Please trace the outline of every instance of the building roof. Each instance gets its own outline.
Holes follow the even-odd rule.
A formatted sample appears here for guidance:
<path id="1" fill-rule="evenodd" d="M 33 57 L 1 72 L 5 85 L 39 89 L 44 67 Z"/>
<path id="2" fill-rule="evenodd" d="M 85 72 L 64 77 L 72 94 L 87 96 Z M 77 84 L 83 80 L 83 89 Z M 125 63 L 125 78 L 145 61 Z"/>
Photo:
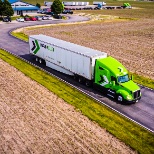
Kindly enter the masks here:
<path id="1" fill-rule="evenodd" d="M 41 8 L 35 7 L 37 6 L 31 7 L 27 7 L 29 6 L 24 7 L 20 6 L 22 7 L 19 6 L 17 7 L 13 7 L 13 9 L 14 11 L 19 10 L 27 11 L 25 10 L 29 11 L 27 10 L 39 10 Z"/>
<path id="2" fill-rule="evenodd" d="M 21 0 L 8 0 L 8 2 L 12 4 L 13 3 L 20 1 Z"/>
<path id="3" fill-rule="evenodd" d="M 21 0 L 8 0 L 10 4 L 12 4 L 18 2 L 22 2 L 26 4 L 29 4 L 31 6 L 24 6 L 26 7 L 22 6 L 17 6 L 13 7 L 15 6 L 12 7 L 14 11 L 17 10 L 21 10 L 25 11 L 28 10 L 26 11 L 31 10 L 37 10 L 41 9 L 32 4 L 25 2 Z"/>

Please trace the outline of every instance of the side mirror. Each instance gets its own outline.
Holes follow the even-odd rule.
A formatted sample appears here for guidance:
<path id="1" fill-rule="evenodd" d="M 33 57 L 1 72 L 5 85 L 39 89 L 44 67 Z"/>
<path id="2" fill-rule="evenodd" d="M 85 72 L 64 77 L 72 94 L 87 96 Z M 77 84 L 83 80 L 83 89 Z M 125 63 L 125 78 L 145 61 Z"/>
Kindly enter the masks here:
<path id="1" fill-rule="evenodd" d="M 133 80 L 134 79 L 132 74 L 131 76 L 131 80 Z"/>
<path id="2" fill-rule="evenodd" d="M 112 85 L 115 86 L 115 81 L 112 81 Z"/>

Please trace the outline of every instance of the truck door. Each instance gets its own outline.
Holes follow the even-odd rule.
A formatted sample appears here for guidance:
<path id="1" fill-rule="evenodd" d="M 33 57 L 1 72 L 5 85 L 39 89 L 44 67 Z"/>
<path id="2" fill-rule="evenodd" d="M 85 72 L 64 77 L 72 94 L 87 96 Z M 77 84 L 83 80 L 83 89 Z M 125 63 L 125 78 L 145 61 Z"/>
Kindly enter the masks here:
<path id="1" fill-rule="evenodd" d="M 96 68 L 95 72 L 96 70 L 95 75 L 95 83 L 96 83 L 105 88 L 109 88 L 110 86 L 110 74 L 108 70 L 103 67 L 103 66 L 98 63 L 97 64 Z"/>

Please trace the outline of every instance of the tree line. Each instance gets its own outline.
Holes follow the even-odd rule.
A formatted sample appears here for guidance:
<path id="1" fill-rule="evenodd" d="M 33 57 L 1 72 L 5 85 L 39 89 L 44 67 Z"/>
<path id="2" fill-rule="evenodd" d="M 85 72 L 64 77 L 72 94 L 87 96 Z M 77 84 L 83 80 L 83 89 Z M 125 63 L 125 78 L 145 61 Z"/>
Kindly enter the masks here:
<path id="1" fill-rule="evenodd" d="M 8 0 L 2 0 L 4 1 L 0 0 L 0 16 L 13 16 L 14 12 L 12 7 L 10 3 L 9 4 Z M 63 9 L 64 11 L 64 5 L 61 0 L 54 0 L 52 5 L 51 6 L 52 13 L 53 11 L 55 14 L 59 14 L 62 13 Z M 40 4 L 37 3 L 36 6 L 40 8 L 41 7 Z"/>
<path id="2" fill-rule="evenodd" d="M 53 3 L 50 8 L 51 8 L 51 10 L 54 14 L 58 14 L 62 13 L 64 9 L 64 5 L 61 0 L 54 0 Z M 39 8 L 41 8 L 41 5 L 38 3 L 35 5 Z"/>
<path id="3" fill-rule="evenodd" d="M 55 14 L 59 14 L 63 12 L 64 8 L 64 5 L 61 0 L 54 0 L 52 5 L 51 6 L 51 11 L 55 13 Z"/>
<path id="4" fill-rule="evenodd" d="M 0 16 L 13 16 L 14 12 L 10 3 L 6 0 L 2 1 L 3 0 L 0 0 Z"/>

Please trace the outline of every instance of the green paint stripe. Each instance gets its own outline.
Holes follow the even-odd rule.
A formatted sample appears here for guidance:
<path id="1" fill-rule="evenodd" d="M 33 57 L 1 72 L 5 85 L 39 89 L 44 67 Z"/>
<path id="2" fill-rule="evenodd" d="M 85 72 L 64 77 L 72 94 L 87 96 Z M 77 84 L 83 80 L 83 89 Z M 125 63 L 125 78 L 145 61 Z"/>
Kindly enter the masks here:
<path id="1" fill-rule="evenodd" d="M 40 48 L 37 40 L 35 40 L 36 47 L 37 47 L 34 52 L 35 55 L 39 50 Z"/>

